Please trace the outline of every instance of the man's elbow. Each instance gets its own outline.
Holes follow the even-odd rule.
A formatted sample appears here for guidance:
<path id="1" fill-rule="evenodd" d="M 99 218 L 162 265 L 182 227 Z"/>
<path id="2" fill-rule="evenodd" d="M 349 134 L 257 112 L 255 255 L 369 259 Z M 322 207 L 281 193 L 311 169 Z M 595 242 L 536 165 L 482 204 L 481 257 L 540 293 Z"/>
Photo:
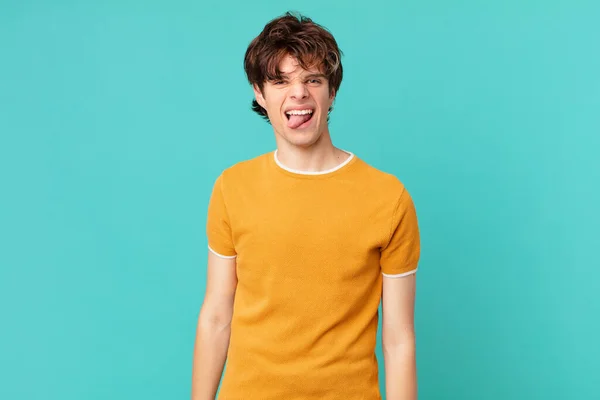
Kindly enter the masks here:
<path id="1" fill-rule="evenodd" d="M 389 353 L 408 352 L 414 352 L 416 345 L 416 339 L 414 329 L 393 329 L 384 327 L 382 334 L 382 347 L 384 351 Z"/>
<path id="2" fill-rule="evenodd" d="M 232 314 L 226 310 L 212 309 L 208 307 L 203 307 L 200 313 L 198 320 L 198 330 L 204 330 L 215 331 L 219 332 L 230 329 L 232 318 Z"/>

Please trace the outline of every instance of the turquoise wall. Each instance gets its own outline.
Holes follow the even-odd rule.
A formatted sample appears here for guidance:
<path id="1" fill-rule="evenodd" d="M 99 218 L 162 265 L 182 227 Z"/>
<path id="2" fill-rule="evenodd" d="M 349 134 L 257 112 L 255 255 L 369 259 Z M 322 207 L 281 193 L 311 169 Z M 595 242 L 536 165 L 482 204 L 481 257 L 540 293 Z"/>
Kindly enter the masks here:
<path id="1" fill-rule="evenodd" d="M 422 259 L 419 272 L 416 317 L 420 399 L 600 399 L 600 256 L 600 189 L 600 3 L 596 1 L 368 1 L 293 2 L 141 1 L 0 1 L 0 310 L 0 399 L 95 400 L 189 398 L 195 324 L 205 287 L 206 261 L 205 214 L 212 183 L 223 167 L 274 149 L 272 128 L 249 110 L 252 93 L 241 68 L 245 48 L 267 21 L 289 9 L 300 10 L 332 30 L 344 52 L 345 75 L 331 121 L 334 144 L 399 177 L 411 191 L 418 210 L 422 233 Z"/>

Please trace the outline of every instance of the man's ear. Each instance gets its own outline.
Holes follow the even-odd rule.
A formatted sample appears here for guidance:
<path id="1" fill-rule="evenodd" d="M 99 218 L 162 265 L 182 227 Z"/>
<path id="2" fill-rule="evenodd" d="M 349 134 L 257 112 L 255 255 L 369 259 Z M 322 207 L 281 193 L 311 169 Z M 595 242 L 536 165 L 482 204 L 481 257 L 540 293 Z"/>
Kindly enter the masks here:
<path id="1" fill-rule="evenodd" d="M 332 88 L 330 91 L 330 96 L 329 98 L 332 105 L 335 99 L 336 93 L 335 89 Z"/>
<path id="2" fill-rule="evenodd" d="M 253 89 L 256 101 L 257 101 L 259 105 L 265 109 L 266 109 L 266 104 L 263 93 L 261 91 L 257 84 L 253 84 Z"/>

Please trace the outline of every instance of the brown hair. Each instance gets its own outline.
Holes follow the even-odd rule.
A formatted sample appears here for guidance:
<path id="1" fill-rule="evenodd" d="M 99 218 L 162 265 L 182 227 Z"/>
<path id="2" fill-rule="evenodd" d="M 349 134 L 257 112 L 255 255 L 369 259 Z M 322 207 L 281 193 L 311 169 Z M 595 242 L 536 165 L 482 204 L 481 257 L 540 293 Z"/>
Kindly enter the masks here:
<path id="1" fill-rule="evenodd" d="M 281 79 L 280 63 L 283 58 L 289 55 L 295 58 L 303 69 L 308 69 L 317 66 L 327 78 L 330 90 L 337 93 L 341 84 L 343 73 L 341 58 L 342 54 L 332 34 L 324 27 L 314 22 L 309 18 L 292 12 L 288 12 L 282 16 L 275 19 L 266 24 L 263 30 L 250 44 L 247 49 L 244 60 L 244 67 L 248 80 L 252 85 L 256 84 L 262 93 L 265 81 Z M 252 109 L 268 121 L 267 111 L 254 99 L 252 103 Z"/>

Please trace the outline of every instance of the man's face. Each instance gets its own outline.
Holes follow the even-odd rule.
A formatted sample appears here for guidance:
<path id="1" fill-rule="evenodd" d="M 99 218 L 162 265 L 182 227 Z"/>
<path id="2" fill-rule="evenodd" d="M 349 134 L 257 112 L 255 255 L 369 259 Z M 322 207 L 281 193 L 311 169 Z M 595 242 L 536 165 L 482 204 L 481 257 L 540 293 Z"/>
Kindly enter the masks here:
<path id="1" fill-rule="evenodd" d="M 269 81 L 265 82 L 262 93 L 255 85 L 254 92 L 258 103 L 266 109 L 271 124 L 278 135 L 292 145 L 306 147 L 313 145 L 320 138 L 323 133 L 328 133 L 327 122 L 328 111 L 333 102 L 335 94 L 330 88 L 326 77 L 316 68 L 305 70 L 300 66 L 295 58 L 287 56 L 282 61 L 279 67 L 283 77 L 281 81 Z"/>

